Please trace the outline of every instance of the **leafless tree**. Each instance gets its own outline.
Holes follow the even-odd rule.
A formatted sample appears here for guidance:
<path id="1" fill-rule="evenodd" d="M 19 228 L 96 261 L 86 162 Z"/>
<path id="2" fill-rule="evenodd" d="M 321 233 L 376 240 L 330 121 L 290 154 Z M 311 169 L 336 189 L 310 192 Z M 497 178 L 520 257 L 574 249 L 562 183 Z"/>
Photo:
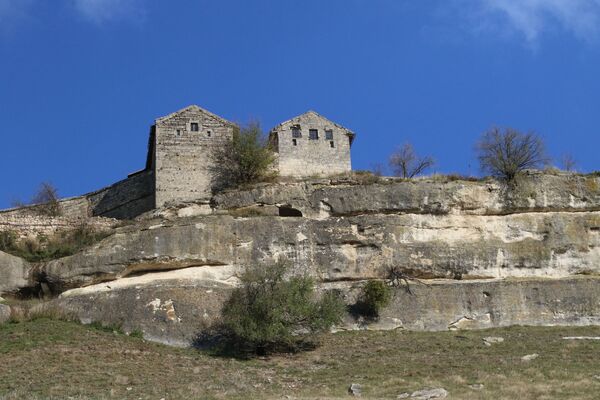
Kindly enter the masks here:
<path id="1" fill-rule="evenodd" d="M 404 178 L 412 178 L 422 173 L 435 164 L 433 158 L 428 156 L 424 157 L 419 157 L 415 152 L 412 145 L 410 143 L 406 143 L 396 150 L 390 157 L 389 164 L 395 175 Z"/>
<path id="2" fill-rule="evenodd" d="M 518 173 L 526 169 L 537 168 L 550 161 L 546 155 L 544 142 L 541 137 L 532 132 L 526 133 L 522 133 L 514 129 L 508 128 L 503 131 L 497 128 L 493 128 L 483 134 L 476 147 L 481 170 L 497 177 L 512 181 Z"/>
<path id="3" fill-rule="evenodd" d="M 563 169 L 570 172 L 574 172 L 576 169 L 577 163 L 574 157 L 569 153 L 565 153 L 561 158 L 561 165 Z"/>
<path id="4" fill-rule="evenodd" d="M 60 207 L 58 195 L 57 190 L 51 183 L 47 182 L 42 182 L 38 190 L 31 200 L 31 204 L 38 206 L 38 209 L 41 213 L 52 216 L 58 216 L 60 213 Z"/>

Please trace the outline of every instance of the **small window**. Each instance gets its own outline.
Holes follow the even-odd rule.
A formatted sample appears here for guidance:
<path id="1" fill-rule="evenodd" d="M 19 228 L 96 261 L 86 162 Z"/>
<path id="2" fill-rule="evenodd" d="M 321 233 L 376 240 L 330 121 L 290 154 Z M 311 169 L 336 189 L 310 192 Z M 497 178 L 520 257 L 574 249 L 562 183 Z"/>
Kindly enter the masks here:
<path id="1" fill-rule="evenodd" d="M 330 141 L 330 147 L 332 148 L 336 147 L 335 146 L 333 141 Z"/>
<path id="2" fill-rule="evenodd" d="M 199 130 L 199 124 L 195 122 L 192 122 L 191 125 L 191 131 L 194 132 L 198 132 Z"/>
<path id="3" fill-rule="evenodd" d="M 207 136 L 210 137 L 211 137 L 211 131 L 209 131 L 211 130 L 207 131 Z"/>
<path id="4" fill-rule="evenodd" d="M 176 130 L 176 135 L 179 136 L 181 135 L 181 130 L 179 129 Z"/>
<path id="5" fill-rule="evenodd" d="M 312 140 L 318 140 L 318 130 L 316 129 L 310 129 L 309 132 L 309 139 Z"/>
<path id="6" fill-rule="evenodd" d="M 325 130 L 326 140 L 333 140 L 333 132 L 330 128 L 329 130 Z"/>
<path id="7" fill-rule="evenodd" d="M 297 146 L 297 140 L 296 139 L 292 139 L 293 146 Z"/>
<path id="8" fill-rule="evenodd" d="M 301 138 L 301 131 L 300 127 L 296 126 L 294 127 L 292 127 L 292 137 L 295 138 Z"/>

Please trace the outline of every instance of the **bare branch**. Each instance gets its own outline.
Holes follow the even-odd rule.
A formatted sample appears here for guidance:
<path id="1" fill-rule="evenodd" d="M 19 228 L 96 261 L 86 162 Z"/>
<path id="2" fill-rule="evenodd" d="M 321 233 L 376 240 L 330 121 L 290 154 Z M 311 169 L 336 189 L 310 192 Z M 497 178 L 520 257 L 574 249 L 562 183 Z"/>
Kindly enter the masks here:
<path id="1" fill-rule="evenodd" d="M 476 147 L 480 164 L 482 171 L 487 172 L 497 177 L 503 178 L 509 181 L 513 180 L 518 173 L 526 169 L 537 168 L 548 162 L 548 157 L 546 156 L 544 142 L 539 136 L 532 132 L 528 133 L 522 133 L 516 130 L 508 128 L 501 132 L 498 128 L 494 128 L 483 134 Z"/>
<path id="2" fill-rule="evenodd" d="M 412 178 L 422 173 L 426 170 L 434 165 L 434 161 L 432 157 L 420 157 L 415 153 L 411 144 L 406 143 L 390 156 L 389 163 L 395 175 L 404 178 Z"/>

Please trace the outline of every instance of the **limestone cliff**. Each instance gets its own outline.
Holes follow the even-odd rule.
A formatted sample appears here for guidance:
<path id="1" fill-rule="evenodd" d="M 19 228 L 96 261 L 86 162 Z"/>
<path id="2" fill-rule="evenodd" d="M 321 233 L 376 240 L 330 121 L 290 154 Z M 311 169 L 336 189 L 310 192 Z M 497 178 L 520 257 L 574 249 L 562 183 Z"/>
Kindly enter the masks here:
<path id="1" fill-rule="evenodd" d="M 254 189 L 218 194 L 209 205 L 189 203 L 144 214 L 133 224 L 115 229 L 114 234 L 77 255 L 30 267 L 19 260 L 19 267 L 0 268 L 0 275 L 19 268 L 26 271 L 0 288 L 5 293 L 41 284 L 55 295 L 62 294 L 58 302 L 86 319 L 99 319 L 128 324 L 131 329 L 142 327 L 147 336 L 169 342 L 190 341 L 192 332 L 216 317 L 223 297 L 237 281 L 236 276 L 243 266 L 288 259 L 297 270 L 310 273 L 325 287 L 339 287 L 350 303 L 361 280 L 384 277 L 386 267 L 397 266 L 412 276 L 424 278 L 428 286 L 417 285 L 414 297 L 405 297 L 401 288 L 395 303 L 380 322 L 381 327 L 405 326 L 414 329 L 437 329 L 467 326 L 480 327 L 522 323 L 595 323 L 600 315 L 600 308 L 596 293 L 597 279 L 588 276 L 600 273 L 600 177 L 530 173 L 510 187 L 497 182 L 438 179 L 403 181 L 384 178 L 372 183 L 349 178 L 263 185 Z"/>

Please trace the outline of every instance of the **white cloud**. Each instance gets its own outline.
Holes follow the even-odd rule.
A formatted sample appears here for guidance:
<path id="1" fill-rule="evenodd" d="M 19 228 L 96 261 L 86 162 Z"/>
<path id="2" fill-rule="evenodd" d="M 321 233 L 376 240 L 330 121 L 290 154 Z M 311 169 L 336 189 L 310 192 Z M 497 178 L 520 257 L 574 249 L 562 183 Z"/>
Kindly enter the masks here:
<path id="1" fill-rule="evenodd" d="M 72 0 L 74 7 L 87 19 L 95 23 L 100 24 L 116 20 L 130 19 L 139 20 L 144 17 L 143 9 L 140 0 Z"/>
<path id="2" fill-rule="evenodd" d="M 476 9 L 472 10 L 473 0 L 467 0 L 460 3 L 462 9 L 468 4 L 472 7 L 469 14 L 478 29 L 506 33 L 511 31 L 520 33 L 530 45 L 535 45 L 544 33 L 560 30 L 566 31 L 578 38 L 587 41 L 595 41 L 600 35 L 600 0 L 475 0 L 477 4 Z"/>

